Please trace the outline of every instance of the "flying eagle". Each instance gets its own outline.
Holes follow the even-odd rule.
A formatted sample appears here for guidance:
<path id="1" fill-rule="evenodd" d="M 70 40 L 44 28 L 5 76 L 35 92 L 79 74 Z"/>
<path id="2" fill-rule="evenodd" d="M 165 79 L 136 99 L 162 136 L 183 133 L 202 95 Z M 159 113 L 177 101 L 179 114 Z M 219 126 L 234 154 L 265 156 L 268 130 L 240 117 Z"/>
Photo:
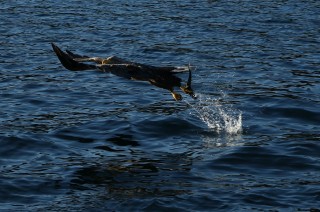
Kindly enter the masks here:
<path id="1" fill-rule="evenodd" d="M 95 70 L 99 70 L 105 72 L 109 72 L 115 75 L 125 78 L 133 80 L 145 81 L 149 82 L 153 85 L 170 91 L 174 99 L 178 101 L 182 99 L 182 96 L 174 91 L 174 87 L 178 87 L 185 93 L 189 95 L 193 98 L 195 98 L 194 92 L 191 87 L 191 71 L 189 67 L 159 67 L 137 63 L 125 60 L 114 56 L 106 58 L 94 57 L 83 56 L 75 54 L 67 50 L 64 52 L 52 42 L 52 47 L 58 58 L 63 66 L 67 69 L 73 71 Z M 182 79 L 176 76 L 177 73 L 186 72 L 187 70 L 189 73 L 188 80 L 186 85 L 182 85 Z"/>

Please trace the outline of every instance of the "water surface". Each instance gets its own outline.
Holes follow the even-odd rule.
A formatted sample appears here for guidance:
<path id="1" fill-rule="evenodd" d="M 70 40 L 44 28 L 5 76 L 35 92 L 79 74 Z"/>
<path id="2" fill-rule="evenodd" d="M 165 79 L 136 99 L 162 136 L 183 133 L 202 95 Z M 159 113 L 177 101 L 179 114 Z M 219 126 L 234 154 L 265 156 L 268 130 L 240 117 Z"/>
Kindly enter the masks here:
<path id="1" fill-rule="evenodd" d="M 320 52 L 319 48 L 320 18 L 320 2 L 315 0 L 303 1 L 298 0 L 253 2 L 249 1 L 107 1 L 22 1 L 3 1 L 0 10 L 0 108 L 0 210 L 5 211 L 152 211 L 166 210 L 187 211 L 260 211 L 273 210 L 310 211 L 320 209 L 320 110 Z M 69 72 L 62 67 L 51 49 L 50 42 L 81 54 L 96 56 L 109 56 L 114 55 L 138 62 L 156 65 L 186 65 L 190 63 L 198 68 L 193 73 L 193 85 L 199 99 L 193 100 L 187 96 L 180 102 L 175 102 L 168 92 L 141 82 L 128 81 L 118 77 L 93 71 L 85 72 Z"/>

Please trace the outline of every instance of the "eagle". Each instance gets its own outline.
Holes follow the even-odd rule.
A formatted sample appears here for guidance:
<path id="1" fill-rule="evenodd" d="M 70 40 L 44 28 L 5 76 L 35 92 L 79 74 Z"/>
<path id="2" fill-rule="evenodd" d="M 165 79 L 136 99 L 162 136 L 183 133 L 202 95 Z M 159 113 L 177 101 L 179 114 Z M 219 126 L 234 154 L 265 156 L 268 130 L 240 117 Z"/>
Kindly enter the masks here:
<path id="1" fill-rule="evenodd" d="M 114 56 L 109 57 L 105 58 L 97 57 L 91 57 L 79 55 L 72 52 L 68 50 L 62 51 L 58 46 L 53 43 L 51 43 L 53 49 L 58 58 L 63 66 L 67 69 L 73 71 L 98 70 L 104 72 L 109 72 L 114 75 L 128 79 L 132 80 L 145 81 L 155 86 L 168 90 L 176 101 L 182 100 L 182 95 L 174 91 L 174 87 L 178 87 L 185 93 L 189 95 L 193 98 L 197 98 L 196 97 L 193 90 L 191 87 L 191 71 L 189 66 L 182 67 L 168 66 L 155 66 L 138 63 L 130 61 Z M 176 73 L 189 72 L 188 79 L 185 85 L 182 85 L 182 79 L 177 76 Z"/>

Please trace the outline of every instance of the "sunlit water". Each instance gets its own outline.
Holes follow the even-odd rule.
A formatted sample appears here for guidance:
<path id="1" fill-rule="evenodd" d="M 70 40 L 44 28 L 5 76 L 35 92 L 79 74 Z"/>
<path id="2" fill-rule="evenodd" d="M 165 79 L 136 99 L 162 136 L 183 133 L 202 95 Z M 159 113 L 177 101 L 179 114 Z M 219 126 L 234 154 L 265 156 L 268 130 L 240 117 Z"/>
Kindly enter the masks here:
<path id="1" fill-rule="evenodd" d="M 320 39 L 320 0 L 262 1 L 107 1 L 26 1 L 2 1 L 0 8 L 0 146 L 0 211 L 254 211 L 318 211 L 320 203 L 320 114 L 319 110 L 320 96 Z M 171 65 L 184 66 L 190 64 L 197 67 L 193 72 L 193 87 L 199 97 L 195 100 L 184 94 L 183 101 L 177 102 L 173 100 L 170 93 L 145 83 L 130 81 L 108 74 L 93 71 L 85 72 L 69 72 L 62 67 L 51 49 L 50 42 L 80 54 L 96 56 L 108 56 L 115 55 L 126 59 L 154 65 Z"/>
<path id="2" fill-rule="evenodd" d="M 209 96 L 204 95 L 199 93 L 197 96 L 198 101 L 189 105 L 195 110 L 190 113 L 196 116 L 202 120 L 206 124 L 208 128 L 218 133 L 225 133 L 230 135 L 234 135 L 241 134 L 242 130 L 242 113 L 236 109 L 229 105 L 223 104 L 221 101 L 224 99 L 213 99 Z"/>

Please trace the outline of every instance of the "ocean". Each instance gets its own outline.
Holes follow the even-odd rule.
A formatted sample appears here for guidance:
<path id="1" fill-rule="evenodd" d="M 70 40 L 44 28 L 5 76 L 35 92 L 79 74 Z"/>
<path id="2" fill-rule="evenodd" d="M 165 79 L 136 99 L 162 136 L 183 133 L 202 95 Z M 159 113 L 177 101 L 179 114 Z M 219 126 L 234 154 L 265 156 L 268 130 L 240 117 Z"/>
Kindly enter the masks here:
<path id="1" fill-rule="evenodd" d="M 320 14 L 320 0 L 253 1 L 221 0 L 195 1 L 191 0 L 135 1 L 97 1 L 10 0 L 2 2 L 0 8 L 0 147 L 0 211 L 258 211 L 320 211 Z M 175 101 L 168 91 L 143 82 L 127 80 L 110 74 L 96 71 L 71 72 L 63 67 L 52 50 L 51 41 L 60 47 L 83 55 L 107 57 L 114 55 L 129 60 L 157 66 L 184 66 L 190 64 L 193 68 L 193 86 L 197 100 L 183 94 L 183 101 Z M 187 79 L 187 74 L 179 74 L 180 78 Z"/>

